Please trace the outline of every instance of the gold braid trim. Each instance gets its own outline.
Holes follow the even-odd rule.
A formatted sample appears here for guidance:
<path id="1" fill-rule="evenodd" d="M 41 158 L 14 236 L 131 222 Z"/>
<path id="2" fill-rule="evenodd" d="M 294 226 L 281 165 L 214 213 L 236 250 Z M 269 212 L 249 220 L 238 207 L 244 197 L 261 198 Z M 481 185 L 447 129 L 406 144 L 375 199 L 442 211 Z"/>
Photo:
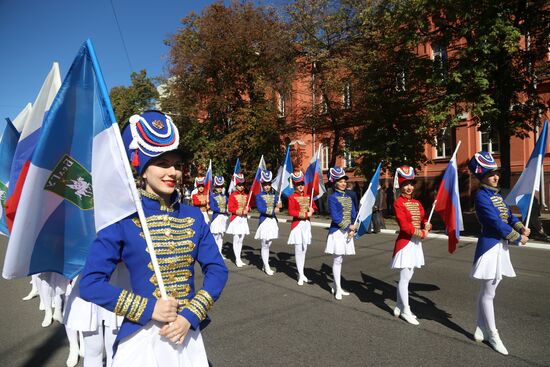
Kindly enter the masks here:
<path id="1" fill-rule="evenodd" d="M 132 303 L 135 296 L 136 295 L 130 292 L 129 292 L 127 297 L 124 303 L 124 305 L 120 311 L 119 315 L 122 316 L 126 316 L 127 313 L 129 308 Z"/>
<path id="2" fill-rule="evenodd" d="M 123 289 L 120 294 L 118 298 L 118 300 L 113 312 L 116 314 L 120 314 L 121 310 L 121 308 L 128 293 L 128 291 L 124 289 Z"/>
<path id="3" fill-rule="evenodd" d="M 520 237 L 520 234 L 514 230 L 513 230 L 504 238 L 507 240 L 513 242 L 517 241 Z"/>
<path id="4" fill-rule="evenodd" d="M 525 228 L 525 227 L 523 223 L 518 221 L 518 222 L 515 223 L 513 227 L 515 230 L 519 232 L 520 231 L 524 228 Z"/>
<path id="5" fill-rule="evenodd" d="M 139 320 L 139 318 L 136 320 L 135 317 L 136 312 L 138 309 L 140 302 L 141 304 L 142 297 L 138 295 L 136 295 L 132 303 L 131 309 L 129 311 L 126 316 L 128 319 L 135 322 L 136 321 Z"/>
<path id="6" fill-rule="evenodd" d="M 203 310 L 198 308 L 192 302 L 187 305 L 183 308 L 189 309 L 192 313 L 196 315 L 199 320 L 202 321 L 206 318 L 206 314 Z"/>
<path id="7" fill-rule="evenodd" d="M 148 299 L 144 297 L 143 297 L 141 301 L 137 310 L 133 316 L 133 318 L 127 317 L 132 321 L 138 322 L 142 315 L 145 309 L 148 302 Z"/>

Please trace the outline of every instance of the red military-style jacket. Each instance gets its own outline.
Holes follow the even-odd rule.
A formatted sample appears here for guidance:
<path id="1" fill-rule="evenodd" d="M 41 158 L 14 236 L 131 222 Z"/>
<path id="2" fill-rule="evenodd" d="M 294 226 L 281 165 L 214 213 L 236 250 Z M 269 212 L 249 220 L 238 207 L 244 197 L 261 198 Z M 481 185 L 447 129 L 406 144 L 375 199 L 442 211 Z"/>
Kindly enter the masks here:
<path id="1" fill-rule="evenodd" d="M 400 231 L 395 244 L 393 255 L 394 256 L 408 244 L 413 237 L 423 239 L 427 236 L 427 231 L 423 231 L 427 222 L 424 209 L 419 201 L 406 196 L 405 194 L 401 194 L 399 198 L 394 203 L 394 210 Z"/>
<path id="2" fill-rule="evenodd" d="M 192 195 L 192 202 L 193 206 L 199 207 L 202 212 L 203 212 L 207 211 L 208 207 L 208 195 L 204 193 L 196 193 Z"/>
<path id="3" fill-rule="evenodd" d="M 288 211 L 289 215 L 293 217 L 291 224 L 291 229 L 294 229 L 298 225 L 300 221 L 309 220 L 308 212 L 310 204 L 311 196 L 303 192 L 301 193 L 296 191 L 292 194 L 291 194 L 288 200 Z M 315 202 L 312 203 L 314 211 L 317 209 Z"/>
<path id="4" fill-rule="evenodd" d="M 246 207 L 248 200 L 248 194 L 242 193 L 235 191 L 229 196 L 228 203 L 228 211 L 232 214 L 229 221 L 232 221 L 238 216 L 244 215 L 244 211 Z"/>

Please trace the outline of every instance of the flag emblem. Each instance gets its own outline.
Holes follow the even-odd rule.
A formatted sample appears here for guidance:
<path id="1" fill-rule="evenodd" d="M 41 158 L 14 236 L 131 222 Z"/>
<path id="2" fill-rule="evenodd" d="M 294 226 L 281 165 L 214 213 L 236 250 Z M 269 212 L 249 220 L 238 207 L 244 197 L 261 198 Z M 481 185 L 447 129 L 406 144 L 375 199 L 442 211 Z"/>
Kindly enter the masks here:
<path id="1" fill-rule="evenodd" d="M 159 130 L 164 128 L 164 125 L 162 121 L 158 120 L 154 120 L 152 124 L 155 128 L 159 129 Z"/>
<path id="2" fill-rule="evenodd" d="M 0 203 L 2 207 L 5 207 L 5 205 L 7 194 L 8 187 L 1 181 L 0 182 Z"/>
<path id="3" fill-rule="evenodd" d="M 88 210 L 93 209 L 93 198 L 91 180 L 91 174 L 78 162 L 68 155 L 64 155 L 55 167 L 47 181 L 44 189 L 52 192 L 62 197 L 83 210 Z"/>

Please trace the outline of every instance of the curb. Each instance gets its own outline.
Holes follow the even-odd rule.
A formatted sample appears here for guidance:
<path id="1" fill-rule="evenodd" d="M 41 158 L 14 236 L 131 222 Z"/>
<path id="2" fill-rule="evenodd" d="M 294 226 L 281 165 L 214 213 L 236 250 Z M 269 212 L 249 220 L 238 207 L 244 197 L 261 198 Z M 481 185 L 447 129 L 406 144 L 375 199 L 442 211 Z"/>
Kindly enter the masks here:
<path id="1" fill-rule="evenodd" d="M 550 244 L 546 243 L 538 242 L 529 242 L 522 247 L 537 249 L 550 250 Z M 476 243 L 478 239 L 477 237 L 461 236 L 459 242 Z M 320 222 L 311 221 L 311 226 L 321 228 L 329 228 L 331 223 Z M 435 233 L 429 233 L 427 237 L 437 239 L 448 239 L 447 235 Z M 397 234 L 397 230 L 393 229 L 381 229 L 379 233 L 395 235 Z M 285 223 L 290 222 L 290 220 L 283 218 L 277 218 L 278 222 Z M 257 216 L 252 216 L 249 218 L 260 218 Z"/>

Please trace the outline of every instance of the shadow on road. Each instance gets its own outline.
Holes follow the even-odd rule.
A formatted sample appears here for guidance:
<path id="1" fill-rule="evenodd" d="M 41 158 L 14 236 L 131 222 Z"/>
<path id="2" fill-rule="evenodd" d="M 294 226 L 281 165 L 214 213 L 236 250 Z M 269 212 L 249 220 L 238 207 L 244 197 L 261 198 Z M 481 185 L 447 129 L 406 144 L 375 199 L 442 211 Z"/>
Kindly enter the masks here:
<path id="1" fill-rule="evenodd" d="M 67 342 L 67 339 L 64 327 L 63 325 L 55 325 L 56 329 L 54 334 L 53 334 L 39 346 L 35 349 L 29 357 L 21 366 L 24 367 L 33 367 L 46 365 L 50 358 L 54 356 L 55 352 L 60 348 L 64 347 Z"/>

